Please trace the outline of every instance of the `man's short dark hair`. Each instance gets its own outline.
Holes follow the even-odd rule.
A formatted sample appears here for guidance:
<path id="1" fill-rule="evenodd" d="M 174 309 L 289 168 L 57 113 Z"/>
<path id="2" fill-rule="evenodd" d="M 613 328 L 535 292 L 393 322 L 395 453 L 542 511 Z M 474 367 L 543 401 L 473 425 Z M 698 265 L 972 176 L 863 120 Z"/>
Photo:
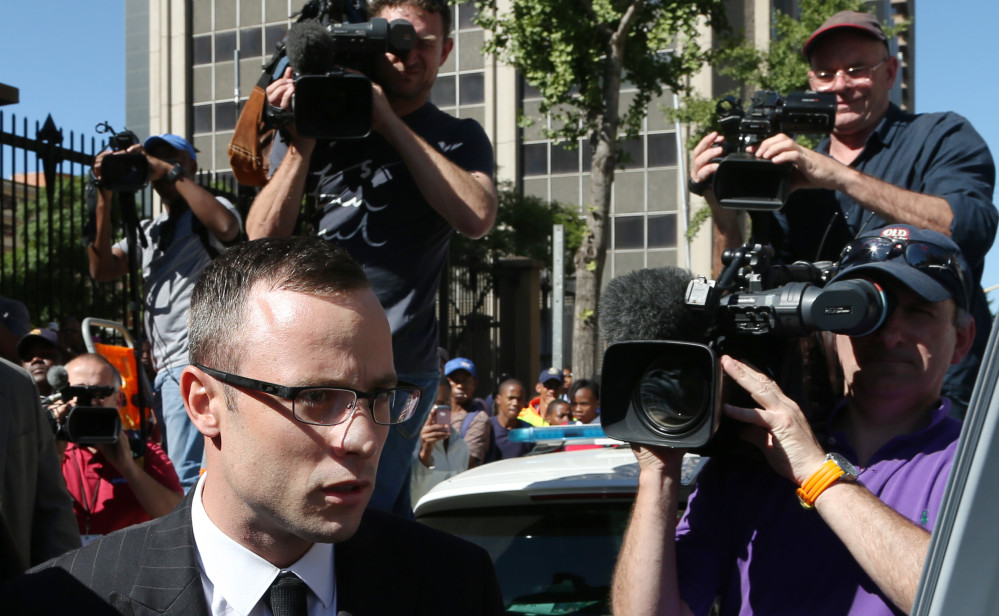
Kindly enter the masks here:
<path id="1" fill-rule="evenodd" d="M 267 284 L 271 290 L 284 290 L 318 296 L 333 296 L 371 287 L 370 282 L 358 263 L 342 248 L 313 236 L 297 236 L 282 238 L 266 238 L 238 244 L 228 249 L 206 267 L 193 290 L 188 320 L 190 361 L 207 365 L 220 370 L 237 371 L 242 353 L 253 350 L 240 348 L 240 333 L 247 307 L 247 298 L 256 284 Z"/>
<path id="2" fill-rule="evenodd" d="M 450 3 L 446 0 L 371 0 L 368 4 L 368 12 L 369 16 L 376 16 L 383 8 L 410 5 L 425 13 L 430 14 L 439 13 L 442 19 L 443 33 L 445 39 L 449 37 L 451 32 L 452 14 Z"/>

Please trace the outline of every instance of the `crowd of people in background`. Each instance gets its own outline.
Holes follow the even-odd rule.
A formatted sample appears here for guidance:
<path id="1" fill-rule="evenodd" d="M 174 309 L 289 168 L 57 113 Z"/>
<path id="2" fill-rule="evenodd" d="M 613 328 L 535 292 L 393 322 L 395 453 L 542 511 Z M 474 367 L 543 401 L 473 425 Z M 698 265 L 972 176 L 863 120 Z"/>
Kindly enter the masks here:
<path id="1" fill-rule="evenodd" d="M 458 473 L 485 463 L 528 455 L 535 450 L 535 443 L 510 440 L 510 431 L 524 428 L 558 426 L 573 424 L 599 424 L 599 385 L 595 379 L 573 379 L 571 370 L 552 367 L 541 371 L 534 389 L 537 396 L 529 401 L 524 384 L 506 374 L 501 375 L 494 389 L 484 398 L 477 397 L 479 385 L 475 363 L 464 356 L 448 359 L 448 352 L 442 347 L 439 351 L 442 375 L 433 412 L 427 418 L 420 435 L 420 446 L 414 454 L 415 462 L 411 483 L 411 498 L 414 503 L 434 485 Z M 546 452 L 562 450 L 546 448 Z"/>

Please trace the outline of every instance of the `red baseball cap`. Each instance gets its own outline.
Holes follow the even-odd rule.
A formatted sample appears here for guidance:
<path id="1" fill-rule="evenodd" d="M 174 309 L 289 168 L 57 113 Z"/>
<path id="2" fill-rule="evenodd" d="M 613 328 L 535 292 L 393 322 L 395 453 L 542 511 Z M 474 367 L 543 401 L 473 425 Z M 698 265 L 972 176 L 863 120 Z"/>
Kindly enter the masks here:
<path id="1" fill-rule="evenodd" d="M 830 31 L 840 28 L 852 28 L 866 33 L 885 44 L 887 49 L 887 39 L 879 21 L 875 15 L 863 12 L 841 11 L 828 18 L 818 29 L 813 32 L 802 48 L 802 52 L 806 59 L 809 58 L 811 49 L 814 43 Z"/>

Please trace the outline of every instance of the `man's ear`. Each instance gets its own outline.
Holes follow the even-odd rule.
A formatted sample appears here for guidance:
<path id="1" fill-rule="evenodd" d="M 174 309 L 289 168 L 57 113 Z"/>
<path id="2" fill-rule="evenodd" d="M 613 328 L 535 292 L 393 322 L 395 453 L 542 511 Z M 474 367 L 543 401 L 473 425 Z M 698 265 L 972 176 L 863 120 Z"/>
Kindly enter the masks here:
<path id="1" fill-rule="evenodd" d="M 969 313 L 964 313 L 958 319 L 963 319 L 964 323 L 959 323 L 956 328 L 955 345 L 951 361 L 952 365 L 960 362 L 969 351 L 974 341 L 976 330 L 976 325 L 975 320 Z"/>
<path id="2" fill-rule="evenodd" d="M 439 67 L 444 65 L 453 49 L 454 43 L 454 39 L 451 37 L 447 37 L 442 44 L 442 50 L 440 62 Z"/>
<path id="3" fill-rule="evenodd" d="M 893 87 L 896 80 L 899 68 L 899 62 L 896 56 L 890 56 L 887 61 L 886 79 L 889 87 Z"/>
<path id="4" fill-rule="evenodd" d="M 212 439 L 219 434 L 219 419 L 216 414 L 219 403 L 225 405 L 220 385 L 199 369 L 190 365 L 182 371 L 179 385 L 182 398 L 185 404 L 188 416 L 199 432 Z M 214 404 L 214 398 L 221 398 Z"/>

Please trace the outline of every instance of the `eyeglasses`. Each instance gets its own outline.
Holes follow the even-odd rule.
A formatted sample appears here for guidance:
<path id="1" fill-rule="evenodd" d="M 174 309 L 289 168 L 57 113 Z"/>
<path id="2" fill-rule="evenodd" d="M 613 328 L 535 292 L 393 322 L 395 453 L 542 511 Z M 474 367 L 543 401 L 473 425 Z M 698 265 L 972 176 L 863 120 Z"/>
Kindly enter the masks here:
<path id="1" fill-rule="evenodd" d="M 809 73 L 814 83 L 816 90 L 826 89 L 832 86 L 838 75 L 843 74 L 845 83 L 850 84 L 865 83 L 871 81 L 874 71 L 883 64 L 889 60 L 886 58 L 871 67 L 863 66 L 851 67 L 834 71 L 824 70 L 811 70 Z"/>
<path id="2" fill-rule="evenodd" d="M 848 268 L 864 264 L 889 261 L 901 258 L 911 267 L 925 272 L 939 280 L 938 273 L 950 274 L 957 287 L 950 290 L 961 294 L 954 297 L 962 306 L 968 306 L 964 274 L 957 258 L 953 253 L 934 244 L 913 240 L 894 239 L 883 237 L 872 237 L 853 241 L 846 246 L 841 253 L 838 267 L 841 272 Z"/>
<path id="3" fill-rule="evenodd" d="M 212 369 L 198 363 L 194 365 L 209 375 L 225 383 L 272 395 L 292 401 L 292 412 L 295 419 L 305 424 L 330 426 L 339 424 L 347 420 L 356 409 L 358 399 L 368 400 L 371 414 L 376 424 L 391 425 L 402 423 L 414 415 L 422 393 L 422 388 L 408 384 L 398 387 L 375 390 L 369 393 L 348 388 L 315 386 L 287 387 Z"/>

